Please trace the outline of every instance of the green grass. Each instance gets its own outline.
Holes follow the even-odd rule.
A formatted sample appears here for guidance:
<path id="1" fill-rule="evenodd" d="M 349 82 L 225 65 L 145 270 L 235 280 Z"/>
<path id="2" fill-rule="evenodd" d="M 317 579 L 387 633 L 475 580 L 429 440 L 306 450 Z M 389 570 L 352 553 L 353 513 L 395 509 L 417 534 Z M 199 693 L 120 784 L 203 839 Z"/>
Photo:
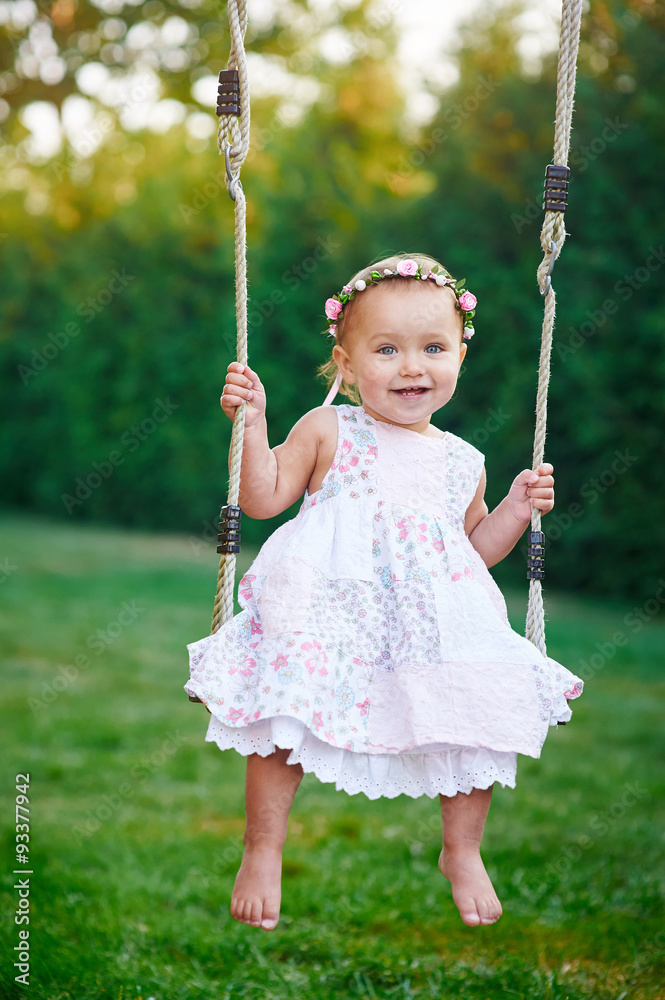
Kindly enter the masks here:
<path id="1" fill-rule="evenodd" d="M 208 632 L 218 563 L 212 544 L 195 548 L 185 536 L 150 535 L 5 515 L 0 520 L 0 562 L 11 572 L 0 585 L 3 660 L 2 799 L 0 831 L 7 848 L 2 874 L 3 944 L 0 996 L 55 1000 L 133 1000 L 340 998 L 506 998 L 619 1000 L 663 997 L 665 934 L 662 930 L 663 752 L 663 685 L 664 619 L 656 615 L 593 674 L 568 726 L 551 729 L 540 760 L 519 757 L 517 789 L 496 787 L 483 844 L 484 859 L 505 908 L 501 921 L 490 928 L 466 928 L 436 867 L 440 838 L 437 800 L 377 800 L 345 795 L 307 775 L 296 798 L 285 855 L 282 920 L 271 934 L 232 921 L 227 907 L 242 845 L 244 760 L 203 741 L 208 716 L 202 706 L 189 703 L 182 687 L 187 675 L 186 645 Z M 619 629 L 631 607 L 546 593 L 549 653 L 575 670 Z M 12 950 L 16 943 L 12 815 L 14 774 L 28 771 L 31 779 L 31 984 L 28 990 L 13 983 Z M 525 593 L 508 596 L 513 626 L 523 629 Z M 70 668 L 79 654 L 90 659 L 75 675 Z M 135 608 L 116 629 L 121 606 Z M 109 645 L 94 636 L 110 627 Z"/>

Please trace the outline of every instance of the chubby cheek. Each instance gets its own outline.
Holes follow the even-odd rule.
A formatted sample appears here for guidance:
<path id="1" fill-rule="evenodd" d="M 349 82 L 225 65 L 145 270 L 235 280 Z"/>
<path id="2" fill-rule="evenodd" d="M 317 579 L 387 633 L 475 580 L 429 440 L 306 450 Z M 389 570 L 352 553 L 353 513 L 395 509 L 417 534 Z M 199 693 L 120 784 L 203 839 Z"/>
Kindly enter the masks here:
<path id="1" fill-rule="evenodd" d="M 363 365 L 359 374 L 361 379 L 374 380 L 378 380 L 391 375 L 393 366 L 389 363 L 393 358 L 372 358 L 367 360 Z"/>

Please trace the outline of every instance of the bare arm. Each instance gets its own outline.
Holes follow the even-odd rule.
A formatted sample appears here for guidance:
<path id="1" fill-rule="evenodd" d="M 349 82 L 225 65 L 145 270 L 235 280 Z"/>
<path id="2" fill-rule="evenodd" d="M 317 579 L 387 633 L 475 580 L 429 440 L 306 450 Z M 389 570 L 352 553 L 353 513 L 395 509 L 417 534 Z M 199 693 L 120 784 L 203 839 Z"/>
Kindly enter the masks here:
<path id="1" fill-rule="evenodd" d="M 545 513 L 554 507 L 554 492 L 553 465 L 544 462 L 535 470 L 524 470 L 515 478 L 508 494 L 490 514 L 484 500 L 486 473 L 484 467 L 476 494 L 466 513 L 465 530 L 471 543 L 481 556 L 486 565 L 490 567 L 501 561 L 512 550 L 530 522 L 532 505 Z"/>
<path id="2" fill-rule="evenodd" d="M 257 375 L 248 367 L 233 361 L 229 366 L 221 402 L 225 414 L 232 420 L 238 405 L 246 403 L 245 426 L 239 500 L 241 508 L 248 516 L 259 519 L 272 517 L 286 509 L 303 494 L 317 465 L 322 444 L 331 431 L 336 435 L 337 431 L 335 412 L 320 407 L 307 413 L 295 424 L 284 443 L 273 449 L 269 447 L 265 414 L 266 402 L 265 391 Z"/>

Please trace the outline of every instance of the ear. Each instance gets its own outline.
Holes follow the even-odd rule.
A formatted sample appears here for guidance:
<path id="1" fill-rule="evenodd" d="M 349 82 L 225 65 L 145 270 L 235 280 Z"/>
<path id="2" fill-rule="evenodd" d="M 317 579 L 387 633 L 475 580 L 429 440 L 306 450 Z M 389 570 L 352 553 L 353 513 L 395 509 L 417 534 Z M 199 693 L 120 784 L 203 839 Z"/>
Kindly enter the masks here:
<path id="1" fill-rule="evenodd" d="M 467 351 L 467 347 L 468 347 L 467 343 L 463 342 L 460 347 L 460 360 L 459 364 L 461 368 L 461 366 Z"/>
<path id="2" fill-rule="evenodd" d="M 355 377 L 351 363 L 351 358 L 341 345 L 335 345 L 332 352 L 333 358 L 341 372 L 344 379 L 347 385 L 351 385 L 355 383 Z"/>

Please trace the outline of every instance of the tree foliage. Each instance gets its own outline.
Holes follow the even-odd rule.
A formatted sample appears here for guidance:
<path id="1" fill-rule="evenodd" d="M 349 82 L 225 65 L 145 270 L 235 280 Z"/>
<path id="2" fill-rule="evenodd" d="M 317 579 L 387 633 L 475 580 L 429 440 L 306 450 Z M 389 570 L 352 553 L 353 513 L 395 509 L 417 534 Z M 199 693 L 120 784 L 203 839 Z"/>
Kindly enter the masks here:
<path id="1" fill-rule="evenodd" d="M 57 87 L 7 69 L 18 85 L 4 93 L 12 108 L 5 129 L 0 357 L 4 419 L 0 439 L 6 503 L 54 515 L 210 535 L 225 492 L 229 428 L 218 403 L 227 365 L 234 357 L 233 215 L 216 146 L 192 138 L 185 122 L 162 133 L 122 128 L 122 108 L 97 107 L 112 119 L 95 154 L 80 157 L 71 146 L 41 165 L 27 156 L 21 109 L 36 99 L 59 104 L 75 92 L 81 40 L 115 73 L 128 73 L 127 56 L 104 40 L 107 21 L 158 26 L 176 14 L 190 25 L 188 65 L 172 70 L 159 54 L 162 99 L 177 99 L 193 114 L 192 75 L 219 71 L 228 42 L 214 5 L 170 6 L 157 0 L 109 14 L 90 4 L 59 0 L 42 13 L 69 67 Z M 359 267 L 389 250 L 422 250 L 439 257 L 457 276 L 465 276 L 479 300 L 476 327 L 455 398 L 436 421 L 476 444 L 487 455 L 489 508 L 500 501 L 515 474 L 530 465 L 542 304 L 537 285 L 543 168 L 551 159 L 556 66 L 552 56 L 537 75 L 526 75 L 519 53 L 519 8 L 480 12 L 461 41 L 458 84 L 438 94 L 439 113 L 417 136 L 404 129 L 404 99 L 393 72 L 395 33 L 368 2 L 338 13 L 347 48 L 345 62 L 324 60 L 319 43 L 324 26 L 304 2 L 279 5 L 276 21 L 251 29 L 248 46 L 282 63 L 293 79 L 318 80 L 321 89 L 302 115 L 289 117 L 289 94 L 253 100 L 252 150 L 242 175 L 248 199 L 250 294 L 250 360 L 267 386 L 271 443 L 282 441 L 299 415 L 320 403 L 325 389 L 312 375 L 329 348 L 323 331 L 323 302 Z M 557 506 L 543 523 L 551 541 L 547 580 L 556 586 L 638 598 L 654 594 L 661 571 L 660 468 L 655 461 L 663 418 L 663 337 L 658 307 L 663 265 L 662 100 L 665 68 L 662 10 L 641 0 L 623 6 L 594 2 L 585 18 L 571 153 L 572 180 L 566 245 L 554 272 L 557 308 L 546 457 L 556 466 Z M 495 572 L 500 580 L 523 580 L 523 562 L 515 557 Z M 244 538 L 259 543 L 276 524 L 248 521 Z M 5 64 L 26 55 L 20 40 L 5 35 Z"/>

